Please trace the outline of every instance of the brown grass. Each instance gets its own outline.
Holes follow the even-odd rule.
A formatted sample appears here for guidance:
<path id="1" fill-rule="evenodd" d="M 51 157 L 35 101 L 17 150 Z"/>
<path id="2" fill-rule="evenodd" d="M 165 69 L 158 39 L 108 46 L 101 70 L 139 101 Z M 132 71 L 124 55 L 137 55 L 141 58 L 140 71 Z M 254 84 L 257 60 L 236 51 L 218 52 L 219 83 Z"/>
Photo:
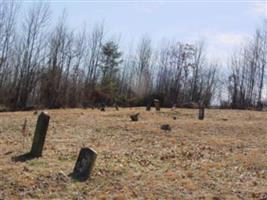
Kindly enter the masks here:
<path id="1" fill-rule="evenodd" d="M 44 150 L 43 157 L 25 162 L 13 162 L 10 158 L 29 151 L 37 117 L 31 112 L 0 113 L 0 199 L 157 199 L 267 199 L 267 112 L 222 110 L 207 110 L 205 121 L 200 121 L 196 118 L 197 110 L 187 109 L 178 109 L 174 112 L 169 109 L 163 109 L 159 112 L 154 111 L 148 112 L 143 108 L 122 108 L 118 111 L 109 107 L 106 112 L 88 109 L 49 110 L 51 119 Z M 72 172 L 79 151 L 82 146 L 92 147 L 98 152 L 98 156 L 91 180 L 84 182 L 76 182 L 65 176 Z M 26 117 L 28 121 L 28 130 L 31 136 L 28 140 L 24 139 L 21 133 L 21 129 Z M 140 112 L 139 122 L 130 121 L 129 115 Z M 160 129 L 161 124 L 169 123 L 173 131 L 167 132 Z M 173 115 L 177 116 L 177 120 L 172 119 Z"/>

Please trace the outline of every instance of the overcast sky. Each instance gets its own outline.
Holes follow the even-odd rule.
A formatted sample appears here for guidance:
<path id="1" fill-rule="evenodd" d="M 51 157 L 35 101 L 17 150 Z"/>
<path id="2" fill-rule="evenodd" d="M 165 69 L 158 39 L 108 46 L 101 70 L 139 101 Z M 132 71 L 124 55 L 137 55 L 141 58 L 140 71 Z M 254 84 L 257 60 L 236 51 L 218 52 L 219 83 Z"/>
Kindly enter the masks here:
<path id="1" fill-rule="evenodd" d="M 247 40 L 248 37 L 254 33 L 256 27 L 260 25 L 264 17 L 267 17 L 267 0 L 263 1 L 196 1 L 181 1 L 175 0 L 159 1 L 118 1 L 120 0 L 91 1 L 87 0 L 77 1 L 50 0 L 50 7 L 52 11 L 52 19 L 57 19 L 61 16 L 64 9 L 67 11 L 67 21 L 71 28 L 76 29 L 80 29 L 85 24 L 90 27 L 97 22 L 105 21 L 106 29 L 109 35 L 120 35 L 120 41 L 122 45 L 128 44 L 132 41 L 136 41 L 144 34 L 149 35 L 155 44 L 165 38 L 188 42 L 199 40 L 205 40 L 209 56 L 213 59 L 225 60 L 231 51 Z M 25 1 L 27 6 L 31 6 L 36 1 Z"/>

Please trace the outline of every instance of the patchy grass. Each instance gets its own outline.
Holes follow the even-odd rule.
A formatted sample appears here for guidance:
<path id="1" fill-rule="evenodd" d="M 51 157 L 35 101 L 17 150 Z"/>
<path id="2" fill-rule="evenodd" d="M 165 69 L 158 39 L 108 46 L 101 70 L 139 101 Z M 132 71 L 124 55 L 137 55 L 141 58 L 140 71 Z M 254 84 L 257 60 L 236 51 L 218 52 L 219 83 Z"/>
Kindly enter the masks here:
<path id="1" fill-rule="evenodd" d="M 178 109 L 174 111 L 170 109 L 163 109 L 159 112 L 153 111 L 148 112 L 143 108 L 122 108 L 118 111 L 109 107 L 106 112 L 88 109 L 49 110 L 51 120 L 42 157 L 24 162 L 12 162 L 11 157 L 20 155 L 29 151 L 37 118 L 32 112 L 0 113 L 0 199 L 267 199 L 267 112 L 223 110 L 207 110 L 205 120 L 201 121 L 197 120 L 197 110 L 189 109 Z M 72 172 L 79 151 L 82 146 L 92 147 L 98 152 L 98 156 L 91 180 L 81 183 L 70 179 L 66 176 Z M 26 117 L 28 122 L 28 132 L 32 135 L 25 139 L 21 133 L 21 129 Z M 139 122 L 131 122 L 129 115 L 140 112 Z M 161 124 L 170 124 L 172 131 L 167 132 L 160 129 Z M 173 116 L 177 116 L 177 120 L 172 120 Z"/>

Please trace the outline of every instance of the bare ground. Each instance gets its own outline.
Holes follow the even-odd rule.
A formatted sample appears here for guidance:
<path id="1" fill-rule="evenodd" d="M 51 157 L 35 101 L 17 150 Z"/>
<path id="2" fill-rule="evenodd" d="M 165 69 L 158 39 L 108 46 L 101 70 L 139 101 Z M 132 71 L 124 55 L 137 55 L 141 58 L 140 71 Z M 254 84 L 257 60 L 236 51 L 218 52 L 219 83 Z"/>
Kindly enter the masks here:
<path id="1" fill-rule="evenodd" d="M 205 121 L 200 121 L 196 119 L 197 110 L 181 109 L 174 111 L 163 109 L 159 112 L 154 111 L 148 112 L 143 108 L 125 108 L 118 111 L 109 107 L 105 113 L 98 110 L 83 109 L 49 110 L 51 119 L 44 150 L 43 157 L 23 162 L 14 162 L 11 158 L 27 152 L 30 148 L 37 117 L 33 112 L 0 113 L 0 199 L 212 199 L 216 200 L 223 199 L 267 199 L 267 112 L 223 110 L 207 110 Z M 91 147 L 98 152 L 98 156 L 91 180 L 84 182 L 77 182 L 67 177 L 72 171 L 80 149 L 82 146 Z M 25 118 L 28 120 L 28 132 L 32 135 L 25 139 L 20 132 Z M 140 111 L 140 121 L 131 123 L 129 115 Z M 171 132 L 160 130 L 160 126 L 168 122 L 172 128 Z M 177 116 L 177 120 L 172 119 L 173 115 Z"/>

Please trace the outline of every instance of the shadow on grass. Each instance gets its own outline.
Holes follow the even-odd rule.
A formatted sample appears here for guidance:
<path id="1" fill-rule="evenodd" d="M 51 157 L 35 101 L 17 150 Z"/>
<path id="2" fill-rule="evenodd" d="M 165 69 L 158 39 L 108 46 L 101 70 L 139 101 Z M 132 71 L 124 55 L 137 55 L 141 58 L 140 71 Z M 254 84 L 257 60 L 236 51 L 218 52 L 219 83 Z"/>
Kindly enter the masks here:
<path id="1" fill-rule="evenodd" d="M 29 152 L 30 153 L 27 153 L 17 156 L 12 157 L 11 160 L 15 162 L 25 162 L 29 160 L 31 160 L 38 157 L 34 156 Z"/>
<path id="2" fill-rule="evenodd" d="M 80 182 L 84 182 L 88 180 L 90 178 L 88 177 L 81 176 L 76 173 L 72 172 L 73 173 L 68 174 L 68 178 L 69 176 L 72 180 Z"/>

